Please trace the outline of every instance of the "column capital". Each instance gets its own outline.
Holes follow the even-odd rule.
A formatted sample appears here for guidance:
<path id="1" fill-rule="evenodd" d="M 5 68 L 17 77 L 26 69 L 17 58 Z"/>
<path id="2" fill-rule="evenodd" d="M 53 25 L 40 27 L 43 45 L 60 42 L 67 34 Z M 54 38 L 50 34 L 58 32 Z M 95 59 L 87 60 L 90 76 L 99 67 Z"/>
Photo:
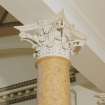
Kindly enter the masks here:
<path id="1" fill-rule="evenodd" d="M 32 44 L 32 48 L 36 48 L 35 49 L 34 57 L 38 57 L 38 59 L 47 56 L 59 56 L 64 57 L 68 59 L 70 59 L 70 56 L 79 52 L 81 48 L 84 44 L 85 43 L 85 39 L 84 34 L 75 29 L 74 25 L 68 23 L 64 16 L 65 15 L 61 13 L 57 15 L 56 19 L 52 21 L 46 20 L 41 20 L 34 23 L 34 24 L 22 26 L 16 26 L 15 28 L 20 30 L 20 34 L 19 35 L 23 41 L 24 40 L 28 41 Z"/>

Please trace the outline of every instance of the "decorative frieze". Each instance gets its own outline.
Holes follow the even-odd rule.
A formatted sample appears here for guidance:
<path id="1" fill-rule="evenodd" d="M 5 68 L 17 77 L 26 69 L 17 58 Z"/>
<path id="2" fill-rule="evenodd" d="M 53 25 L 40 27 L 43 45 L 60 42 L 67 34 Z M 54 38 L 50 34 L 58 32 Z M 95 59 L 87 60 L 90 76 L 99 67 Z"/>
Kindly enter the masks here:
<path id="1" fill-rule="evenodd" d="M 36 83 L 36 79 L 32 79 L 34 80 L 31 80 L 19 83 L 9 86 L 2 88 L 0 88 L 0 105 L 7 105 L 16 103 L 32 99 L 36 98 L 36 87 L 37 89 Z"/>

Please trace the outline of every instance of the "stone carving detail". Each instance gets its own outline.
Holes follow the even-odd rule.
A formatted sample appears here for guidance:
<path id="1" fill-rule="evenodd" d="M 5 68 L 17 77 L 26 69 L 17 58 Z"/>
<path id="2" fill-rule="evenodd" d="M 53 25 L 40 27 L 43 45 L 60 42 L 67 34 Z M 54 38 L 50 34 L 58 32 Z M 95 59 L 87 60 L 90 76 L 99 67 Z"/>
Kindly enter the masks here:
<path id="1" fill-rule="evenodd" d="M 95 96 L 98 100 L 97 101 L 97 103 L 99 105 L 105 105 L 105 93 L 101 93 Z"/>
<path id="2" fill-rule="evenodd" d="M 35 79 L 31 79 L 33 80 L 30 80 L 22 82 L 9 86 L 2 88 L 0 88 L 0 105 L 8 105 L 24 101 L 36 98 L 36 93 L 37 85 L 36 87 L 37 83 L 36 85 L 37 80 Z"/>
<path id="3" fill-rule="evenodd" d="M 35 57 L 38 56 L 38 58 L 46 56 L 60 56 L 65 57 L 69 59 L 72 54 L 75 54 L 79 52 L 80 48 L 84 45 L 85 39 L 84 35 L 75 29 L 74 25 L 68 24 L 68 23 L 65 18 L 63 14 L 64 13 L 60 13 L 56 18 L 54 21 L 50 21 L 46 20 L 38 21 L 31 25 L 19 26 L 14 27 L 20 30 L 20 36 L 22 40 L 24 40 L 29 41 L 32 45 L 33 48 L 35 48 L 35 53 L 34 55 Z"/>

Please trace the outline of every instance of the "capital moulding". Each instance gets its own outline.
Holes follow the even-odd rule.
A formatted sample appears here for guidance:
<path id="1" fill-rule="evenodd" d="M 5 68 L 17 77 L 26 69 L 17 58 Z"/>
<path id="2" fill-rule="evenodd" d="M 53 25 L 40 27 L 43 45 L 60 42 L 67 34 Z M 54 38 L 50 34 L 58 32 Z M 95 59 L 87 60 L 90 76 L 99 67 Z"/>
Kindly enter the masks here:
<path id="1" fill-rule="evenodd" d="M 75 29 L 75 26 L 71 24 L 69 24 L 65 17 L 63 12 L 60 12 L 56 17 L 54 20 L 40 20 L 34 23 L 35 24 L 20 26 L 19 26 L 14 27 L 20 31 L 19 37 L 20 36 L 22 40 L 25 40 L 32 44 L 32 48 L 36 49 L 35 50 L 34 57 L 37 57 L 37 59 L 47 56 L 59 56 L 64 57 L 68 59 L 70 59 L 70 56 L 73 54 L 78 54 L 81 48 L 84 44 L 86 39 L 85 38 L 84 34 Z"/>

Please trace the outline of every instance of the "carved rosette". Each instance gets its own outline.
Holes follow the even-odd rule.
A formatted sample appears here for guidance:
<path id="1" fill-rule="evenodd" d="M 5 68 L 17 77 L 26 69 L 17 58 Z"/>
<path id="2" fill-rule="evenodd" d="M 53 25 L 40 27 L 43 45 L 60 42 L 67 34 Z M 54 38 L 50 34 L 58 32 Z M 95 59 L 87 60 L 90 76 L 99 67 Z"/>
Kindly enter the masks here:
<path id="1" fill-rule="evenodd" d="M 20 34 L 19 34 L 22 40 L 24 40 L 28 41 L 32 44 L 32 48 L 36 48 L 35 49 L 34 57 L 40 58 L 48 56 L 59 56 L 64 57 L 68 59 L 70 59 L 70 56 L 73 54 L 77 54 L 80 50 L 82 46 L 83 46 L 85 42 L 85 38 L 84 35 L 75 29 L 74 25 L 68 24 L 68 23 L 64 17 L 65 16 L 61 14 L 57 16 L 57 17 L 54 21 L 50 21 L 46 20 L 38 21 L 35 23 L 31 25 L 19 26 L 14 27 L 20 30 Z"/>

